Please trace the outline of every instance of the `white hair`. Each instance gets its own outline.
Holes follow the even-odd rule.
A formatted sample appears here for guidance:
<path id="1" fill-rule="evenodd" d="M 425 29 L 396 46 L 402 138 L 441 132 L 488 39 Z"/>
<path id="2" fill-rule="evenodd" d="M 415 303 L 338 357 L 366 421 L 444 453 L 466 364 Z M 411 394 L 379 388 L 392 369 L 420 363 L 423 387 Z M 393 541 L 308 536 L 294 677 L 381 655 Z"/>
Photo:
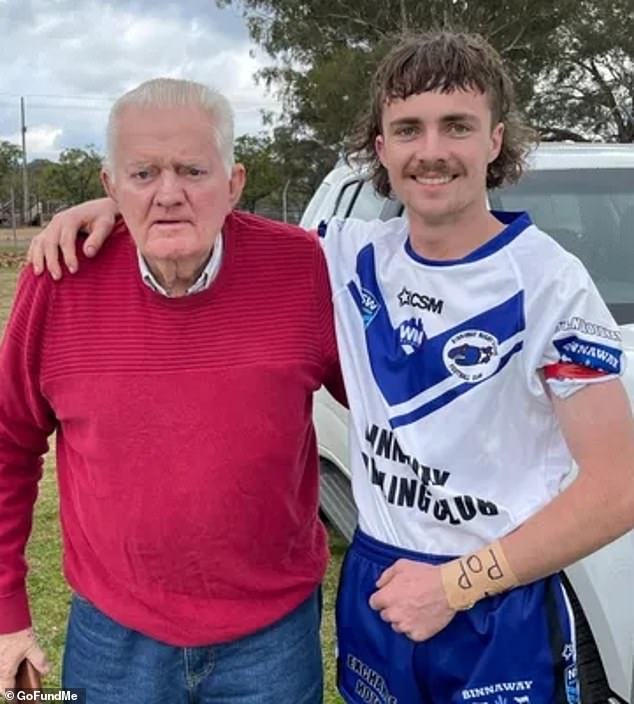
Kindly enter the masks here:
<path id="1" fill-rule="evenodd" d="M 209 115 L 211 126 L 222 161 L 229 175 L 234 164 L 234 128 L 233 111 L 227 98 L 221 92 L 199 83 L 187 80 L 168 78 L 157 78 L 145 82 L 121 96 L 112 106 L 108 119 L 106 135 L 106 151 L 104 168 L 111 173 L 114 166 L 114 155 L 117 138 L 117 128 L 121 112 L 128 106 L 153 107 L 157 108 L 182 106 L 189 107 L 200 107 Z"/>

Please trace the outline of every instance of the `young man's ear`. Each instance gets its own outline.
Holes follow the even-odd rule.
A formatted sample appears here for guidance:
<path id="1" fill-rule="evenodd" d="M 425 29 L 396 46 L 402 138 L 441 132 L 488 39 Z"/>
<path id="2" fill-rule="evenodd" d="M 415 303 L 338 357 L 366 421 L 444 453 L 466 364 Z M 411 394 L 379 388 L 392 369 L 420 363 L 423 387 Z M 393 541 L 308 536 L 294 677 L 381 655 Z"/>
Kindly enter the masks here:
<path id="1" fill-rule="evenodd" d="M 385 144 L 384 140 L 383 135 L 379 134 L 375 139 L 375 151 L 382 165 L 385 166 L 384 156 L 385 148 Z"/>
<path id="2" fill-rule="evenodd" d="M 246 180 L 246 172 L 245 167 L 241 164 L 235 164 L 232 168 L 230 180 L 230 201 L 232 209 L 239 201 L 245 186 Z"/>
<path id="3" fill-rule="evenodd" d="M 116 189 L 115 185 L 114 180 L 111 173 L 107 169 L 103 168 L 100 173 L 101 182 L 106 193 L 113 201 L 117 202 L 116 193 Z"/>
<path id="4" fill-rule="evenodd" d="M 491 163 L 496 160 L 502 150 L 505 124 L 501 122 L 495 125 L 491 134 L 491 140 L 490 153 L 488 163 Z"/>

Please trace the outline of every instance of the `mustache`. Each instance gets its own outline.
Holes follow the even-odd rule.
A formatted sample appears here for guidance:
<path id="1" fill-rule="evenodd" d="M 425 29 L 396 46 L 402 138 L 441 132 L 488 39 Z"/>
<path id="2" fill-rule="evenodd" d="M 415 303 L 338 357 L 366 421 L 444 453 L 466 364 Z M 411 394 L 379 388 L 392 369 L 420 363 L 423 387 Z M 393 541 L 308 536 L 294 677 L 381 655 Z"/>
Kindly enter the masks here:
<path id="1" fill-rule="evenodd" d="M 442 160 L 436 160 L 432 162 L 428 161 L 418 161 L 414 163 L 410 163 L 406 168 L 406 175 L 416 177 L 427 177 L 432 176 L 437 177 L 452 176 L 463 171 L 457 163 L 449 162 Z"/>

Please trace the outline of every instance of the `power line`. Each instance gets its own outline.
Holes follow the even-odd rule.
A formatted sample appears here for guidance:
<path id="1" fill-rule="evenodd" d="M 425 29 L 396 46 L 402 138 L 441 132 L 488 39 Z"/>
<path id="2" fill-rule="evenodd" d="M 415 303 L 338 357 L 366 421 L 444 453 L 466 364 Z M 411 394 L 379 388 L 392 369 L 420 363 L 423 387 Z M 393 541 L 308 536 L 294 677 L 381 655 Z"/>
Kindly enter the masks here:
<path id="1" fill-rule="evenodd" d="M 25 97 L 49 98 L 60 99 L 74 99 L 95 100 L 112 101 L 116 100 L 116 97 L 108 96 L 100 96 L 85 94 L 39 94 L 36 93 L 32 94 L 26 94 Z"/>
<path id="2" fill-rule="evenodd" d="M 111 106 L 120 96 L 115 97 L 107 96 L 92 96 L 84 94 L 50 94 L 28 93 L 20 94 L 0 92 L 0 97 L 13 98 L 19 101 L 23 96 L 27 101 L 27 106 L 29 109 L 32 105 L 28 99 L 44 99 L 92 102 L 104 102 Z M 226 95 L 231 104 L 235 108 L 243 108 L 246 106 L 252 109 L 260 109 L 266 107 L 273 108 L 278 106 L 277 101 L 263 99 L 253 106 L 251 99 L 243 98 L 236 98 Z"/>
<path id="3" fill-rule="evenodd" d="M 37 104 L 27 103 L 28 111 L 37 110 L 67 110 L 93 112 L 109 113 L 109 107 L 103 107 L 83 105 L 71 105 Z"/>
<path id="4" fill-rule="evenodd" d="M 0 92 L 0 96 L 16 98 L 18 99 L 22 97 L 29 98 L 36 98 L 67 99 L 80 100 L 95 101 L 114 102 L 117 97 L 107 96 L 103 96 L 83 94 L 56 94 L 34 93 L 28 93 L 20 94 L 4 92 Z"/>

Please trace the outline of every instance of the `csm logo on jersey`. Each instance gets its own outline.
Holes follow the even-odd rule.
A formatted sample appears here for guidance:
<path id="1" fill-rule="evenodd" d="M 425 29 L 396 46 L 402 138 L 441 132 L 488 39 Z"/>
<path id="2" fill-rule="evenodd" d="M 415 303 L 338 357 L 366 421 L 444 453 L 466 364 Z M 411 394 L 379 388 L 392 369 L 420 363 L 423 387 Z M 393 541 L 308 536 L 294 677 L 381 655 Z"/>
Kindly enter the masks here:
<path id="1" fill-rule="evenodd" d="M 399 303 L 401 307 L 409 305 L 438 314 L 442 313 L 444 303 L 443 300 L 438 299 L 412 291 L 411 291 L 404 286 L 398 295 Z"/>
<path id="2" fill-rule="evenodd" d="M 498 341 L 494 336 L 484 331 L 474 330 L 466 330 L 451 337 L 445 345 L 443 352 L 443 358 L 446 368 L 455 376 L 468 383 L 478 382 L 494 374 L 498 367 L 499 358 Z"/>

